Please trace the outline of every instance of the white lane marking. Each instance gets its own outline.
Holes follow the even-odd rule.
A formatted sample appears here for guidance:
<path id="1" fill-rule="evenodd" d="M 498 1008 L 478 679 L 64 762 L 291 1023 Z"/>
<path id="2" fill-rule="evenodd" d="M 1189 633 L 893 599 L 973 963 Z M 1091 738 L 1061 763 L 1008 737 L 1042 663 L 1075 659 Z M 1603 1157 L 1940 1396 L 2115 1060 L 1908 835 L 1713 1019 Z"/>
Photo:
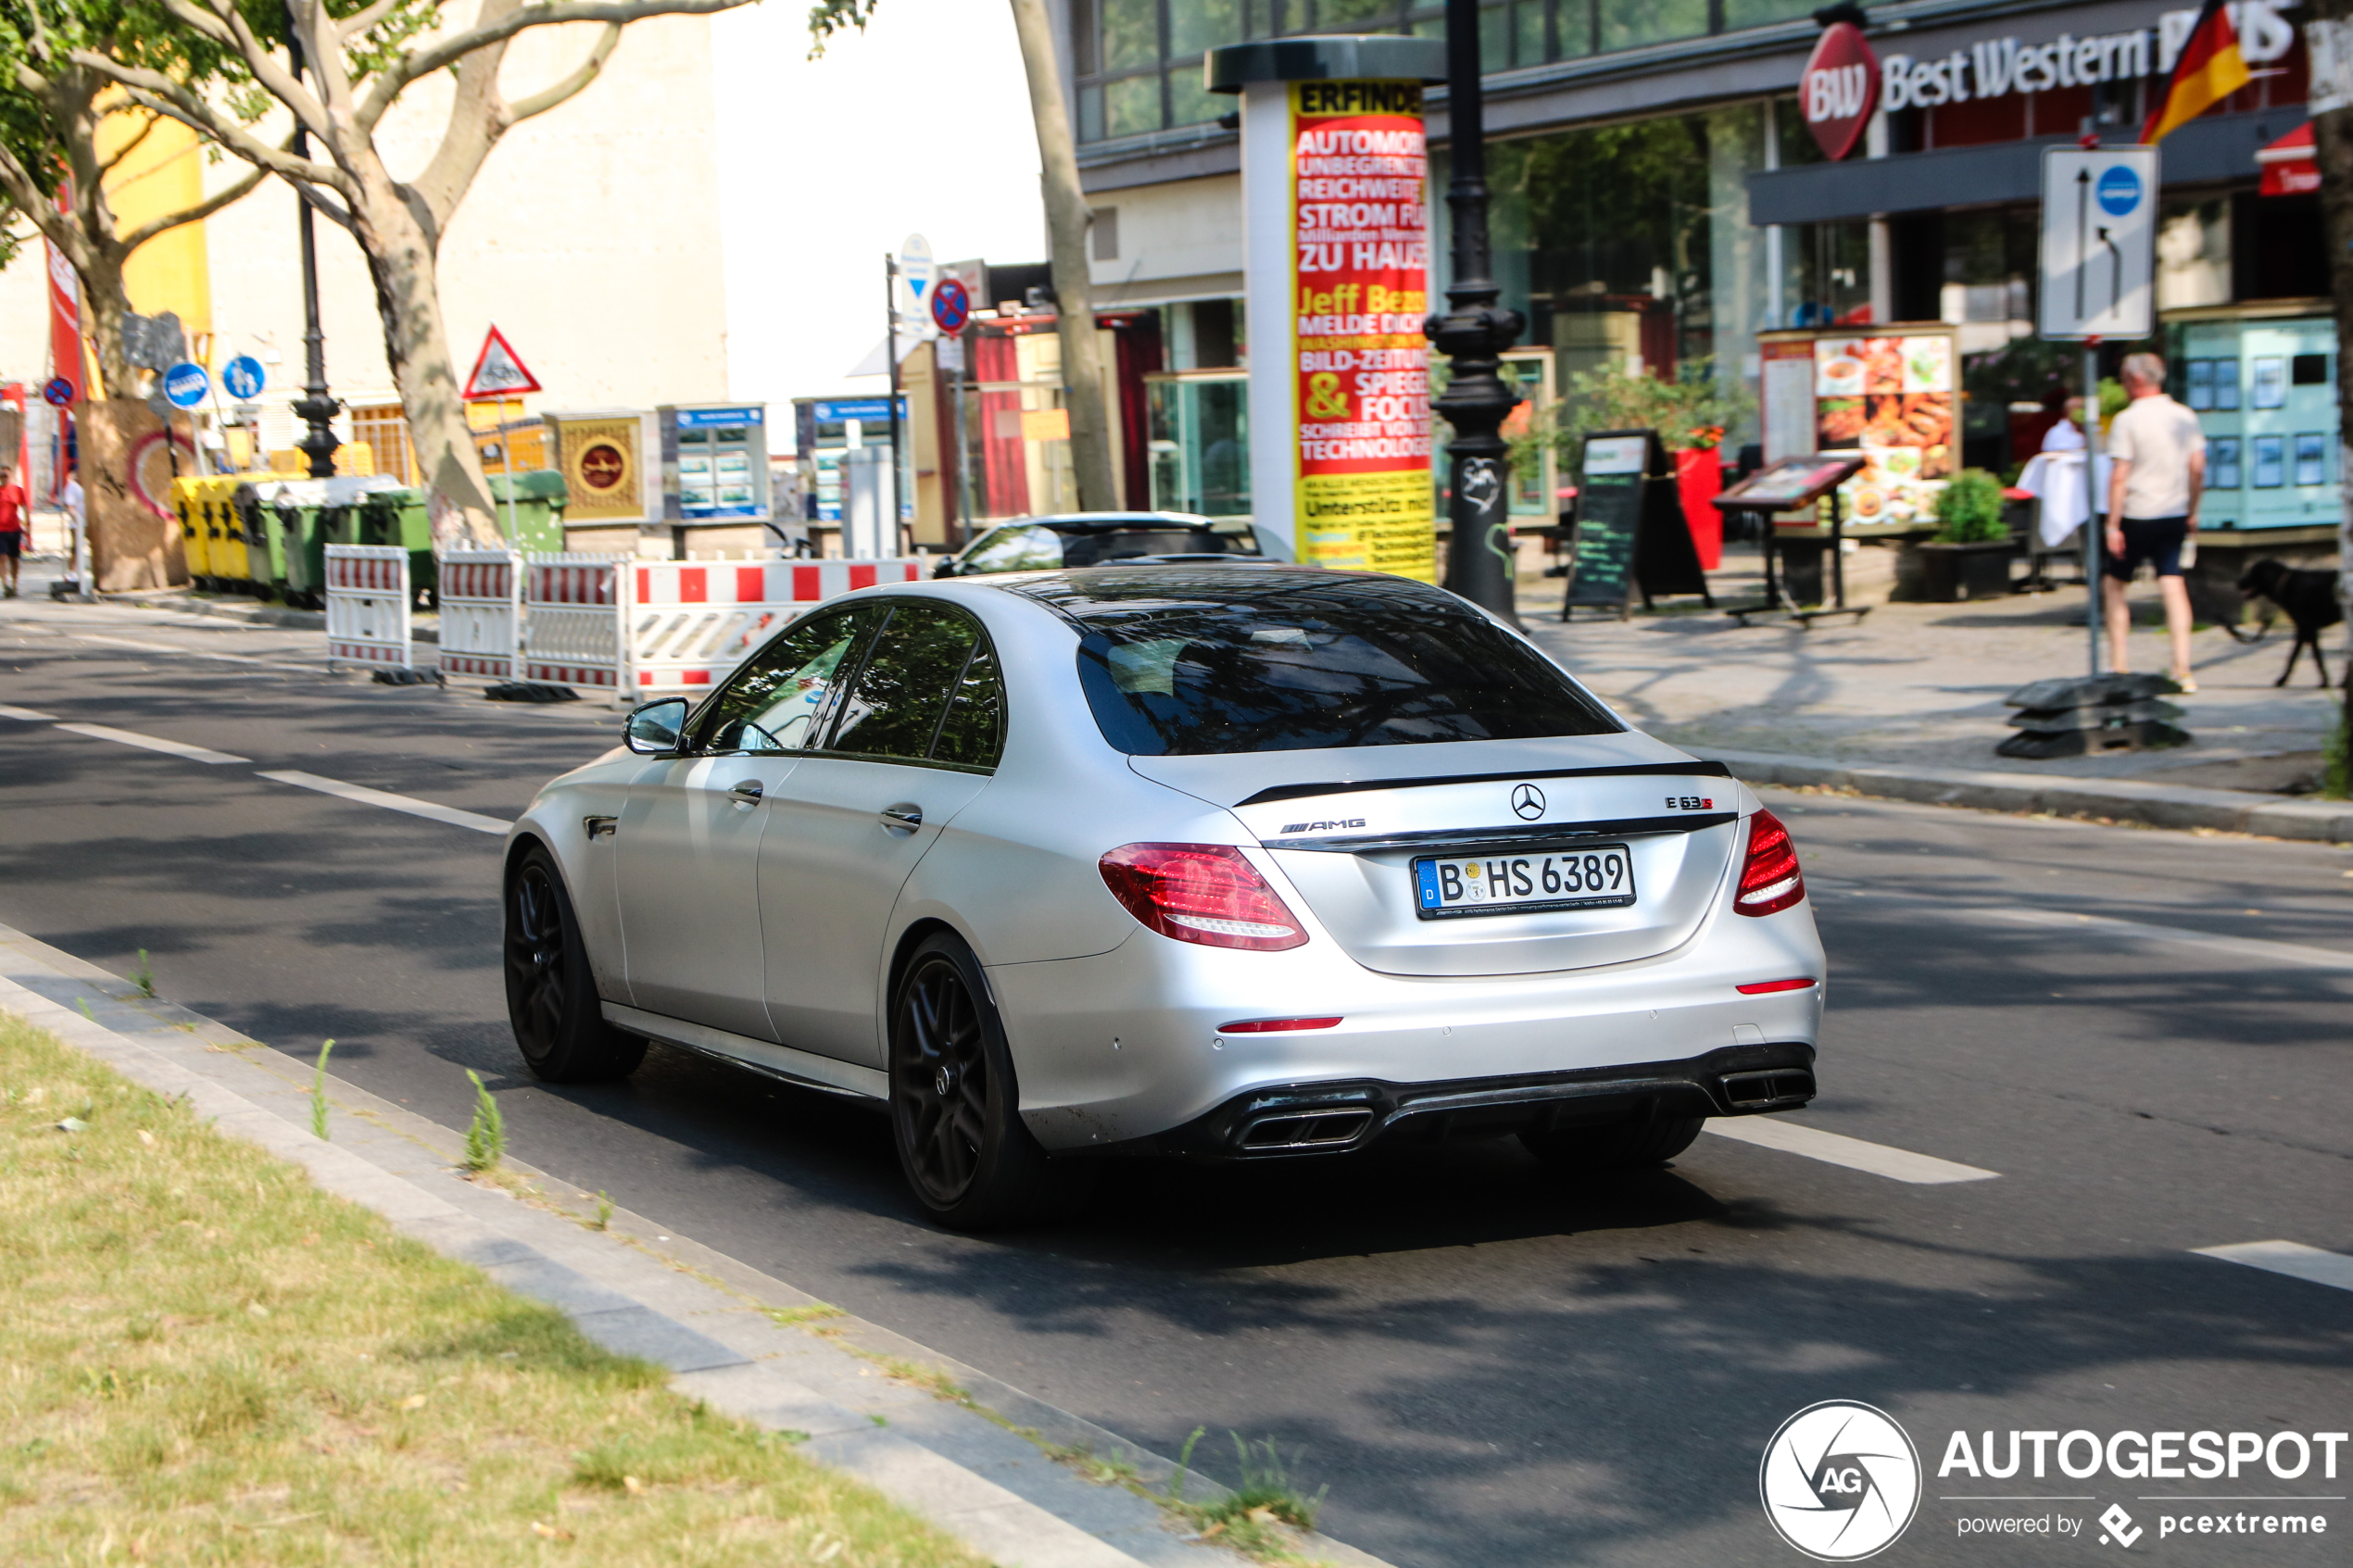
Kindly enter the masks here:
<path id="1" fill-rule="evenodd" d="M 1856 884 L 1815 878 L 1809 874 L 1809 885 L 1831 893 L 1869 899 L 1881 904 L 1934 908 L 1944 918 L 1993 922 L 2013 922 L 2049 927 L 2080 929 L 2122 939 L 2195 947 L 2264 962 L 2353 971 L 2353 954 L 2298 944 L 2212 935 L 2178 927 L 2060 909 L 2000 909 L 1961 906 L 1912 894 L 1879 892 Z"/>
<path id="2" fill-rule="evenodd" d="M 260 771 L 257 776 L 350 800 L 480 832 L 504 835 L 512 824 L 509 822 L 410 797 L 296 771 Z"/>
<path id="3" fill-rule="evenodd" d="M 2271 1240 L 2192 1249 L 2198 1254 L 2353 1292 L 2353 1257 L 2284 1240 Z"/>
<path id="4" fill-rule="evenodd" d="M 2269 962 L 2281 962 L 2353 972 L 2353 954 L 2301 945 L 2267 940 L 2214 935 L 2169 926 L 2100 916 L 2051 910 L 2008 909 L 1982 911 L 1992 917 L 2049 926 L 2076 926 L 2132 939 L 2196 947 Z"/>
<path id="5" fill-rule="evenodd" d="M 55 722 L 55 715 L 31 709 L 0 704 L 0 718 L 30 721 Z"/>
<path id="6" fill-rule="evenodd" d="M 55 725 L 59 730 L 176 756 L 192 760 L 213 765 L 245 763 L 249 759 L 187 744 L 101 725 L 67 722 Z"/>
<path id="7" fill-rule="evenodd" d="M 168 645 L 159 645 L 89 633 L 65 633 L 75 640 L 162 655 L 197 658 L 311 673 L 319 672 L 322 666 L 297 664 L 249 656 L 179 647 Z"/>
<path id="8" fill-rule="evenodd" d="M 1793 1154 L 1910 1184 L 1933 1185 L 1995 1179 L 1997 1173 L 1873 1143 L 1774 1118 L 1752 1116 L 1708 1121 L 1704 1130 L 1726 1138 Z"/>

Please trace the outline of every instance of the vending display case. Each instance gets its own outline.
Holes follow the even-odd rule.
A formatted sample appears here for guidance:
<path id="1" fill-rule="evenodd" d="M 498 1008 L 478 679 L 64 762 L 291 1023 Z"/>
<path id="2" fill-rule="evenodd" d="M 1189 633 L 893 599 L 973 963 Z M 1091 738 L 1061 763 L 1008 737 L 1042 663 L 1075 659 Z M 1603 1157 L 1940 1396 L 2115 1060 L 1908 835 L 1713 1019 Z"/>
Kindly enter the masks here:
<path id="1" fill-rule="evenodd" d="M 657 409 L 661 443 L 664 519 L 674 525 L 765 523 L 771 518 L 764 405 L 665 405 Z"/>
<path id="2" fill-rule="evenodd" d="M 2322 301 L 2169 311 L 2165 323 L 2171 394 L 2196 413 L 2208 440 L 2206 486 L 2199 517 L 2201 532 L 2334 528 L 2341 513 L 2336 328 Z"/>

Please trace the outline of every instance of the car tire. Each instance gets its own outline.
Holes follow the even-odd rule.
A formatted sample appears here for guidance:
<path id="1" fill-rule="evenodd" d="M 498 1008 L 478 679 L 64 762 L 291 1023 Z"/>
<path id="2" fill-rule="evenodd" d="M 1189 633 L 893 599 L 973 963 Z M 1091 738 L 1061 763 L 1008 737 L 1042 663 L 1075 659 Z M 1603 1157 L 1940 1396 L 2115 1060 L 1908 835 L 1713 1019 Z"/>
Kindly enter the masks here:
<path id="1" fill-rule="evenodd" d="M 553 858 L 544 847 L 533 847 L 518 859 L 508 880 L 505 901 L 504 967 L 510 1026 L 525 1063 L 536 1077 L 555 1083 L 585 1083 L 624 1077 L 641 1064 L 647 1042 L 607 1024 L 576 916 Z"/>
<path id="2" fill-rule="evenodd" d="M 1550 1168 L 1568 1172 L 1600 1172 L 1651 1167 L 1666 1162 L 1688 1148 L 1701 1131 L 1705 1119 L 1662 1117 L 1642 1122 L 1591 1128 L 1569 1128 L 1518 1135 L 1528 1150 Z"/>
<path id="3" fill-rule="evenodd" d="M 929 937 L 912 955 L 893 993 L 889 1034 L 890 1120 L 900 1167 L 911 1190 L 936 1221 L 955 1230 L 978 1231 L 1011 1226 L 1041 1217 L 1052 1208 L 1053 1182 L 1061 1174 L 1022 1122 L 1018 1110 L 1018 1089 L 1003 1029 L 976 960 L 963 941 L 945 932 Z"/>

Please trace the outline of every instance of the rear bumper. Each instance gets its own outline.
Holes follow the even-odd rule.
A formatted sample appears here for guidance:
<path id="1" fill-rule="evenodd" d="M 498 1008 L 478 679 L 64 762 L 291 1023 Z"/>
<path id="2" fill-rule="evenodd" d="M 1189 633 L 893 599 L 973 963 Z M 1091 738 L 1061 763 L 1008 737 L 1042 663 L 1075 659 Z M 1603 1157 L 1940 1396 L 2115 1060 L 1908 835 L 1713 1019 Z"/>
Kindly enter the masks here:
<path id="1" fill-rule="evenodd" d="M 1799 1041 L 1721 1048 L 1689 1060 L 1540 1074 L 1405 1084 L 1369 1080 L 1275 1085 L 1240 1093 L 1201 1117 L 1164 1133 L 1102 1148 L 1101 1153 L 1171 1155 L 1204 1160 L 1252 1160 L 1347 1153 L 1384 1141 L 1435 1142 L 1456 1136 L 1626 1124 L 1659 1119 L 1705 1118 L 1797 1110 L 1816 1093 L 1813 1047 Z"/>

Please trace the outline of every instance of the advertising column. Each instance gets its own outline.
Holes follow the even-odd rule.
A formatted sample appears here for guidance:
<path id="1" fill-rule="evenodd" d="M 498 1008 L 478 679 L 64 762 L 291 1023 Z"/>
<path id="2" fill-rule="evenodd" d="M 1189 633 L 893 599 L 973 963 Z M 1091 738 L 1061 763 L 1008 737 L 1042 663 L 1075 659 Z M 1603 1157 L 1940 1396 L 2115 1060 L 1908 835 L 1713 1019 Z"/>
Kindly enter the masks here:
<path id="1" fill-rule="evenodd" d="M 1271 558 L 1343 568 L 1379 570 L 1435 581 L 1428 338 L 1429 182 L 1422 112 L 1422 84 L 1445 79 L 1445 44 L 1435 38 L 1322 35 L 1257 41 L 1209 50 L 1204 66 L 1209 90 L 1240 96 L 1251 508 L 1259 547 Z"/>
<path id="2" fill-rule="evenodd" d="M 1297 555 L 1302 562 L 1436 581 L 1428 340 L 1428 169 L 1418 82 L 1291 82 L 1289 94 L 1293 266 L 1290 367 L 1297 420 L 1294 499 Z"/>

